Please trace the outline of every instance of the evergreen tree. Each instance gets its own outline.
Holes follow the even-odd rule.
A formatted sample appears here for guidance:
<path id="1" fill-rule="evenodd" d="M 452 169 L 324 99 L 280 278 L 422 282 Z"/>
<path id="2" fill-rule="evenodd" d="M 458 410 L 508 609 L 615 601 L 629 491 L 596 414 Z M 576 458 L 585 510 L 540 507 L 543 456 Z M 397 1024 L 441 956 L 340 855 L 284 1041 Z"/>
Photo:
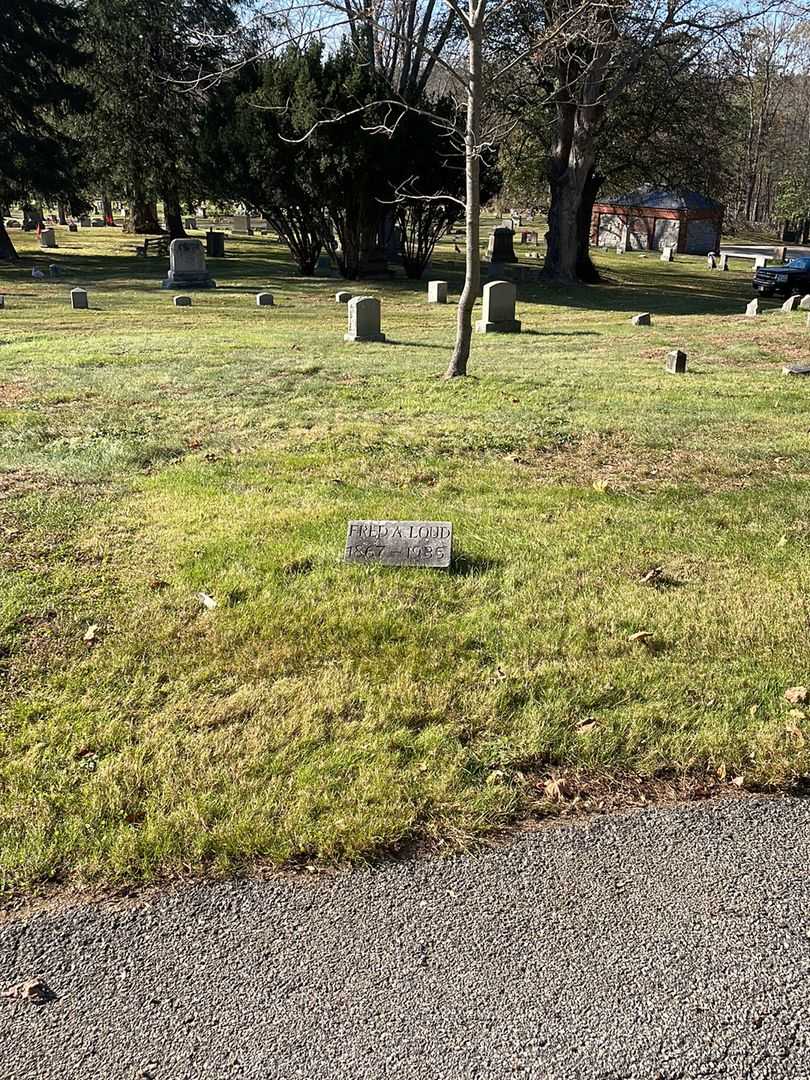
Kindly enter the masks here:
<path id="1" fill-rule="evenodd" d="M 71 188 L 75 163 L 72 144 L 59 132 L 60 122 L 79 102 L 80 96 L 65 74 L 80 63 L 81 55 L 77 47 L 79 27 L 78 11 L 75 5 L 57 0 L 5 0 L 0 26 L 0 53 L 3 57 L 3 76 L 0 80 L 0 259 L 16 259 L 16 252 L 4 225 L 4 218 L 14 200 L 56 196 Z"/>

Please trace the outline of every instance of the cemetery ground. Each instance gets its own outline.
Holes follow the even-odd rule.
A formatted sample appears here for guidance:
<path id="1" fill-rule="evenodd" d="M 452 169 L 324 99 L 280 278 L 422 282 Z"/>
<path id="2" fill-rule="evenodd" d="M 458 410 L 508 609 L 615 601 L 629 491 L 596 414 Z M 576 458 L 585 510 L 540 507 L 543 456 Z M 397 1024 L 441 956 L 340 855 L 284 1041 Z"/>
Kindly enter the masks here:
<path id="1" fill-rule="evenodd" d="M 445 381 L 462 267 L 450 244 L 441 247 L 430 275 L 450 281 L 451 305 L 426 305 L 426 282 L 354 283 L 296 277 L 282 248 L 262 236 L 228 241 L 228 258 L 208 261 L 219 287 L 179 309 L 159 286 L 166 260 L 134 258 L 134 239 L 109 230 L 59 231 L 57 252 L 39 253 L 34 236 L 15 237 L 24 260 L 0 277 L 0 540 L 0 873 L 7 893 L 50 880 L 107 885 L 196 872 L 231 873 L 261 862 L 360 859 L 417 839 L 451 847 L 528 814 L 595 805 L 648 780 L 650 797 L 665 786 L 786 788 L 808 773 L 810 726 L 802 686 L 810 683 L 806 643 L 810 614 L 808 380 L 781 375 L 782 366 L 809 357 L 807 316 L 765 301 L 766 315 L 745 318 L 752 269 L 740 260 L 729 273 L 708 272 L 704 259 L 601 256 L 606 284 L 579 290 L 519 284 L 520 335 L 476 335 L 468 379 Z M 448 572 L 342 564 L 349 518 L 442 519 L 454 524 L 454 562 Z M 338 287 L 381 298 L 385 344 L 344 344 L 346 309 L 333 300 Z M 689 352 L 687 375 L 665 374 L 665 353 L 676 346 Z M 65 268 L 59 281 L 31 280 L 33 256 Z M 89 290 L 90 311 L 70 310 L 68 291 L 77 284 Z M 630 316 L 652 312 L 652 327 L 631 327 Z M 274 293 L 275 308 L 254 305 L 261 289 Z"/>

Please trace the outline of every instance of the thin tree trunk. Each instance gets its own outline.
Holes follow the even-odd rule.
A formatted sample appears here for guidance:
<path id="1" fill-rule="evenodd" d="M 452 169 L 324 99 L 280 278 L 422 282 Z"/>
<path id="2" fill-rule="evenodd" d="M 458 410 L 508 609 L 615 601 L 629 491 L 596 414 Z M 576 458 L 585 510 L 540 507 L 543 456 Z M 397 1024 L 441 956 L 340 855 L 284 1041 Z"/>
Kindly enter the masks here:
<path id="1" fill-rule="evenodd" d="M 446 375 L 447 379 L 466 375 L 472 336 L 472 313 L 481 285 L 480 241 L 480 140 L 482 77 L 483 10 L 477 15 L 474 6 L 474 0 L 470 0 L 470 22 L 468 26 L 468 63 L 467 114 L 465 140 L 466 203 L 465 208 L 466 230 L 466 247 L 465 280 L 458 306 L 456 339 L 453 353 Z"/>
<path id="2" fill-rule="evenodd" d="M 112 208 L 112 203 L 110 197 L 107 193 L 103 193 L 101 197 L 102 218 L 104 219 L 105 225 L 110 226 L 114 224 Z"/>
<path id="3" fill-rule="evenodd" d="M 65 201 L 59 200 L 58 203 L 58 221 L 60 225 L 65 226 L 67 223 L 67 205 Z"/>

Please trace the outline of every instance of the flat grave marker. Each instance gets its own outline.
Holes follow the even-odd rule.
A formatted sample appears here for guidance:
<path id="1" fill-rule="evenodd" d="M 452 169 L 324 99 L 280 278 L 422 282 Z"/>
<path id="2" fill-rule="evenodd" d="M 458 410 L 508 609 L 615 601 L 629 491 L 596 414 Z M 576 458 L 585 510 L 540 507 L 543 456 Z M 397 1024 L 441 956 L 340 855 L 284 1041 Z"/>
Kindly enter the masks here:
<path id="1" fill-rule="evenodd" d="M 453 526 L 449 521 L 435 521 L 352 520 L 348 522 L 344 562 L 363 563 L 375 563 L 391 566 L 407 566 L 437 568 L 448 568 L 451 562 Z"/>

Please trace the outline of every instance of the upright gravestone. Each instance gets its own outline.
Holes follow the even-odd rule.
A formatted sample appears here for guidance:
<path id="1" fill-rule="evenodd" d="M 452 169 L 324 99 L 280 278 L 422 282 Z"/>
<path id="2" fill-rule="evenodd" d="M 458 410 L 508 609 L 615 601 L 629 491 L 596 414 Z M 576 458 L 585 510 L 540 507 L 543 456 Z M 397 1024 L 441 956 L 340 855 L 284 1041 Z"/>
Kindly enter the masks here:
<path id="1" fill-rule="evenodd" d="M 481 333 L 519 333 L 521 329 L 521 322 L 515 318 L 516 289 L 513 283 L 506 281 L 494 281 L 485 286 L 483 292 L 483 304 L 482 319 L 476 323 L 476 332 Z"/>
<path id="2" fill-rule="evenodd" d="M 206 234 L 206 255 L 210 258 L 223 258 L 225 255 L 225 232 L 210 230 Z"/>
<path id="3" fill-rule="evenodd" d="M 631 321 L 634 326 L 651 326 L 651 317 L 650 313 L 642 313 L 632 317 Z"/>
<path id="4" fill-rule="evenodd" d="M 801 297 L 798 295 L 794 295 L 786 299 L 782 306 L 782 312 L 792 312 L 797 310 L 801 302 Z"/>
<path id="5" fill-rule="evenodd" d="M 88 298 L 88 294 L 86 290 L 79 288 L 73 288 L 70 293 L 71 305 L 74 310 L 83 310 L 88 309 L 89 305 Z"/>
<path id="6" fill-rule="evenodd" d="M 729 268 L 729 258 L 728 254 L 720 253 L 719 270 L 727 272 Z"/>
<path id="7" fill-rule="evenodd" d="M 755 298 L 747 304 L 745 315 L 749 317 L 754 317 L 760 315 L 759 304 L 759 298 Z"/>
<path id="8" fill-rule="evenodd" d="M 803 296 L 798 307 L 802 310 L 806 310 L 810 311 L 810 294 L 806 294 L 808 295 Z"/>
<path id="9" fill-rule="evenodd" d="M 179 307 L 192 306 L 192 301 L 191 297 L 184 295 L 178 295 L 173 298 L 173 302 L 174 306 Z"/>
<path id="10" fill-rule="evenodd" d="M 502 227 L 495 227 L 492 232 L 488 244 L 487 253 L 490 263 L 494 264 L 503 263 L 514 263 L 518 262 L 514 249 L 514 233 L 510 228 Z"/>
<path id="11" fill-rule="evenodd" d="M 78 225 L 74 222 L 70 222 L 68 225 L 68 229 L 70 233 L 74 233 L 78 232 Z"/>
<path id="12" fill-rule="evenodd" d="M 665 245 L 662 249 L 661 253 L 660 260 L 666 262 L 673 262 L 674 258 L 674 250 L 673 246 L 669 245 Z"/>
<path id="13" fill-rule="evenodd" d="M 348 302 L 348 331 L 344 336 L 344 340 L 348 342 L 384 342 L 386 338 L 380 327 L 381 323 L 380 300 L 370 297 L 355 297 Z"/>
<path id="14" fill-rule="evenodd" d="M 335 302 L 339 304 L 348 304 L 352 298 L 352 294 L 350 292 L 343 290 L 339 290 L 335 295 Z"/>
<path id="15" fill-rule="evenodd" d="M 256 295 L 256 302 L 257 306 L 274 306 L 274 298 L 272 293 L 268 292 L 262 292 Z"/>
<path id="16" fill-rule="evenodd" d="M 686 372 L 687 368 L 687 354 L 681 350 L 674 350 L 667 354 L 666 367 L 667 373 L 681 374 Z"/>
<path id="17" fill-rule="evenodd" d="M 786 259 L 787 249 L 785 246 L 780 246 L 775 248 L 774 255 L 775 260 L 780 263 L 785 263 Z"/>
<path id="18" fill-rule="evenodd" d="M 447 304 L 448 282 L 439 280 L 428 282 L 428 303 L 437 304 Z"/>
<path id="19" fill-rule="evenodd" d="M 768 258 L 764 255 L 756 255 L 754 264 L 756 268 L 763 268 L 767 267 L 769 262 Z"/>
<path id="20" fill-rule="evenodd" d="M 715 270 L 717 267 L 717 258 L 714 252 L 709 252 L 707 255 L 707 266 L 709 270 Z"/>
<path id="21" fill-rule="evenodd" d="M 0 309 L 3 309 L 5 306 L 5 295 L 1 293 L 0 294 Z"/>
<path id="22" fill-rule="evenodd" d="M 55 230 L 52 228 L 41 229 L 40 236 L 40 246 L 44 249 L 49 249 L 56 248 Z"/>
<path id="23" fill-rule="evenodd" d="M 207 270 L 205 253 L 201 241 L 197 239 L 186 238 L 172 240 L 169 247 L 170 268 L 168 277 L 162 281 L 162 287 L 167 289 L 179 287 L 185 289 L 199 289 L 216 287 L 216 283 Z"/>
<path id="24" fill-rule="evenodd" d="M 249 215 L 246 214 L 242 215 L 234 215 L 231 220 L 231 232 L 236 235 L 252 235 L 253 231 L 251 227 L 251 220 Z"/>

